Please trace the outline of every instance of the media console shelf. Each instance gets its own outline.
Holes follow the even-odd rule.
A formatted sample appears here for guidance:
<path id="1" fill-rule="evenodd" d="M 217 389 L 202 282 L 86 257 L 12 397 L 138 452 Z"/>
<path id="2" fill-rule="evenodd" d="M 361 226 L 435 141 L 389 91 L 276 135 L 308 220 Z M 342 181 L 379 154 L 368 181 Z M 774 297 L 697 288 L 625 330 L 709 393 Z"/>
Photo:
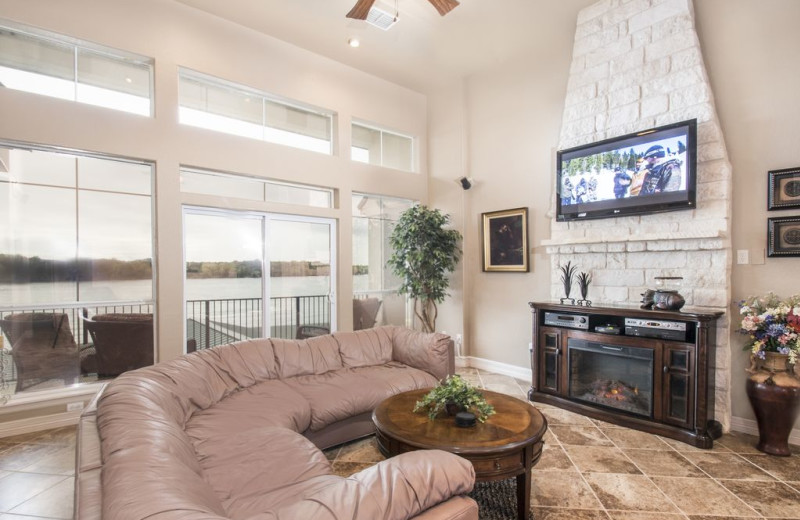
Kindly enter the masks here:
<path id="1" fill-rule="evenodd" d="M 546 403 L 611 423 L 668 437 L 702 448 L 710 448 L 721 433 L 720 424 L 714 420 L 714 384 L 711 357 L 715 343 L 716 321 L 723 312 L 697 312 L 645 310 L 632 306 L 585 307 L 547 302 L 529 302 L 533 317 L 531 363 L 533 376 L 528 400 Z"/>

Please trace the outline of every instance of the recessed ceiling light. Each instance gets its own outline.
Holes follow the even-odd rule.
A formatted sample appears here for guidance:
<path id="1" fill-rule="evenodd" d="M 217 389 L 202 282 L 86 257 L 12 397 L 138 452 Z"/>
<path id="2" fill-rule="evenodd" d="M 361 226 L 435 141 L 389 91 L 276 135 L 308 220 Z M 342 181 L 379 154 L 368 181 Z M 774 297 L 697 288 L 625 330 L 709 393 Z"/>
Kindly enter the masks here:
<path id="1" fill-rule="evenodd" d="M 125 80 L 129 84 L 133 82 L 132 78 L 128 77 L 126 77 Z"/>
<path id="2" fill-rule="evenodd" d="M 356 38 L 350 38 L 349 40 L 348 38 L 348 43 L 351 47 L 356 48 L 360 46 L 360 41 Z"/>

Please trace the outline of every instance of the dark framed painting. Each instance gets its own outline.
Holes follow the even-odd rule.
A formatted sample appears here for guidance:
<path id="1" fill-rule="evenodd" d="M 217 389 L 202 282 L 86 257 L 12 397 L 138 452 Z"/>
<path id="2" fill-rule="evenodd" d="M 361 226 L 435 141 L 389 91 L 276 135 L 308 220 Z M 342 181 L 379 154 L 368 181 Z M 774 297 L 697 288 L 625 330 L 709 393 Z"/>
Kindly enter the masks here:
<path id="1" fill-rule="evenodd" d="M 527 208 L 517 208 L 508 210 L 482 213 L 483 265 L 483 272 L 529 272 L 527 217 Z"/>
<path id="2" fill-rule="evenodd" d="M 800 256 L 800 216 L 768 218 L 768 244 L 767 255 L 770 257 L 793 257 Z"/>
<path id="3" fill-rule="evenodd" d="M 768 204 L 768 210 L 775 210 L 796 208 L 800 207 L 800 167 L 769 171 Z"/>

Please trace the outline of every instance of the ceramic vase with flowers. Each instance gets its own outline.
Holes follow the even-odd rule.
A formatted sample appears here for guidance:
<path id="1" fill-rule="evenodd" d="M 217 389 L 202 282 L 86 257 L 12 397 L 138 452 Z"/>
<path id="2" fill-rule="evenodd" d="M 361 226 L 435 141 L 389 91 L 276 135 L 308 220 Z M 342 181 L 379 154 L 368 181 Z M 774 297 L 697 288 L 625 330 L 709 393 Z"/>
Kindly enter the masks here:
<path id="1" fill-rule="evenodd" d="M 749 298 L 739 303 L 742 319 L 740 332 L 749 336 L 750 340 L 744 347 L 751 352 L 750 376 L 746 385 L 747 394 L 755 413 L 759 431 L 759 442 L 756 449 L 772 455 L 789 456 L 788 438 L 800 411 L 800 379 L 793 372 L 797 369 L 800 352 L 800 294 L 783 300 L 771 292 L 765 296 Z"/>

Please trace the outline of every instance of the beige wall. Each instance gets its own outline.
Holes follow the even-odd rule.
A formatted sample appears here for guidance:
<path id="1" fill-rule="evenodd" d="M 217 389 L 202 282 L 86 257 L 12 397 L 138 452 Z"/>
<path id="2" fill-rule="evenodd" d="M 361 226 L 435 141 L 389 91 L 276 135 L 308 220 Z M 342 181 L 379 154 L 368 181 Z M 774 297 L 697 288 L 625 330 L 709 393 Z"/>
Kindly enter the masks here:
<path id="1" fill-rule="evenodd" d="M 94 0 L 0 0 L 0 17 L 6 19 L 155 58 L 155 118 L 147 118 L 6 89 L 0 89 L 0 140 L 22 141 L 151 160 L 156 163 L 158 359 L 170 359 L 182 353 L 184 332 L 181 202 L 208 203 L 210 198 L 179 194 L 179 164 L 221 170 L 337 188 L 340 201 L 340 209 L 324 210 L 277 205 L 229 202 L 231 207 L 281 212 L 299 212 L 338 219 L 339 303 L 339 329 L 352 327 L 351 223 L 350 196 L 353 191 L 427 200 L 427 101 L 425 96 L 242 27 L 167 0 L 114 1 Z M 177 66 L 185 67 L 292 99 L 337 111 L 338 141 L 334 157 L 178 125 L 177 120 Z M 349 129 L 351 117 L 378 123 L 400 132 L 419 137 L 421 173 L 404 173 L 349 161 Z"/>
<path id="2" fill-rule="evenodd" d="M 733 166 L 733 200 L 732 241 L 734 250 L 748 250 L 751 260 L 764 254 L 768 217 L 800 215 L 800 210 L 766 211 L 767 191 L 767 174 L 769 170 L 800 166 L 797 123 L 800 119 L 800 65 L 800 32 L 796 29 L 800 16 L 800 2 L 790 0 L 695 0 L 697 28 L 730 160 Z M 732 277 L 732 302 L 751 296 L 773 291 L 782 296 L 800 292 L 799 261 L 794 258 L 768 258 L 761 264 L 737 265 L 735 253 Z M 746 338 L 737 333 L 738 309 L 732 304 L 731 340 L 732 350 L 732 416 L 747 419 L 754 419 L 744 388 L 748 355 L 741 350 Z"/>

